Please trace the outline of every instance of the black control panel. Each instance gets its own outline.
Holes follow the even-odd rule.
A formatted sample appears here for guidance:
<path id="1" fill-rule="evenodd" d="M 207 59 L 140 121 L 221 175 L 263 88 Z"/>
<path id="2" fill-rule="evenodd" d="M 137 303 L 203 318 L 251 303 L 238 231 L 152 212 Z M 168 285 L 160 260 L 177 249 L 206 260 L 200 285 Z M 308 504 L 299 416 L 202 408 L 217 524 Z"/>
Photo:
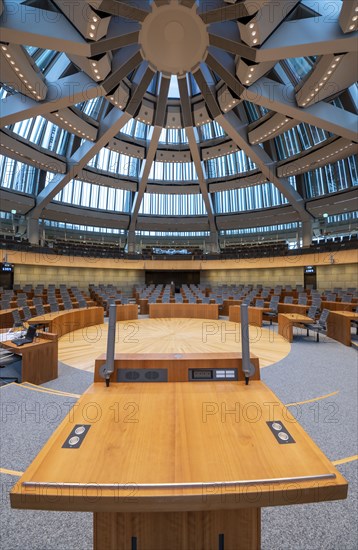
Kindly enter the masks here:
<path id="1" fill-rule="evenodd" d="M 236 368 L 230 369 L 213 369 L 196 368 L 188 370 L 188 380 L 191 381 L 238 381 L 238 371 Z"/>
<path id="2" fill-rule="evenodd" d="M 76 449 L 80 447 L 91 426 L 90 424 L 79 424 L 74 427 L 64 443 L 62 448 Z"/>
<path id="3" fill-rule="evenodd" d="M 283 424 L 282 421 L 268 421 L 267 424 L 278 442 L 278 443 L 282 444 L 286 444 L 295 443 L 295 441 Z"/>
<path id="4" fill-rule="evenodd" d="M 117 382 L 128 382 L 132 383 L 139 382 L 168 382 L 168 370 L 165 368 L 158 368 L 156 369 L 117 369 Z"/>

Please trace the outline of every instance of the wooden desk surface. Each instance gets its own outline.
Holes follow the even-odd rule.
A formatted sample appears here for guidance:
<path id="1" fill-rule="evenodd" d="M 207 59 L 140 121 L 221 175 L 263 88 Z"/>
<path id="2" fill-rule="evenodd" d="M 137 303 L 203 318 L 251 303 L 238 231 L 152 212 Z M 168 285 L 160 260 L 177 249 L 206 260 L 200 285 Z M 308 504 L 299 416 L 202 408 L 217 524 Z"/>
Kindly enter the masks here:
<path id="1" fill-rule="evenodd" d="M 36 337 L 31 343 L 25 344 L 18 346 L 10 340 L 4 341 L 1 345 L 5 348 L 10 350 L 16 353 L 21 354 L 34 349 L 37 347 L 41 346 L 44 344 L 48 344 L 52 341 L 46 338 L 42 338 Z"/>
<path id="2" fill-rule="evenodd" d="M 218 382 L 113 384 L 107 389 L 104 383 L 94 383 L 74 407 L 12 490 L 11 503 L 13 507 L 56 510 L 103 511 L 162 511 L 207 510 L 219 504 L 221 509 L 288 504 L 347 498 L 347 482 L 309 437 L 290 413 L 262 381 L 251 381 L 247 387 L 242 383 Z M 80 448 L 62 448 L 75 425 L 91 424 Z M 296 442 L 280 445 L 266 423 L 270 420 L 281 421 Z"/>
<path id="3" fill-rule="evenodd" d="M 334 315 L 343 316 L 341 317 L 347 318 L 351 320 L 355 320 L 358 319 L 358 313 L 351 311 L 332 311 L 331 310 L 330 315 Z"/>
<path id="4" fill-rule="evenodd" d="M 279 315 L 294 322 L 305 323 L 311 323 L 315 321 L 311 318 L 305 315 L 303 315 L 296 313 L 283 313 Z"/>

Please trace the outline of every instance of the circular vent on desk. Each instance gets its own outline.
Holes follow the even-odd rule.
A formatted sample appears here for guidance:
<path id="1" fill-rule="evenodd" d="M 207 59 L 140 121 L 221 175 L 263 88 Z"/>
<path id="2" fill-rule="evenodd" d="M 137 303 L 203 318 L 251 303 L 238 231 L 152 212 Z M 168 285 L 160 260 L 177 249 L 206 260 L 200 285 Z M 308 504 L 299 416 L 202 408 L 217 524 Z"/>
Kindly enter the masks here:
<path id="1" fill-rule="evenodd" d="M 137 380 L 140 376 L 139 372 L 132 370 L 134 371 L 129 371 L 125 373 L 125 379 L 130 380 Z"/>
<path id="2" fill-rule="evenodd" d="M 147 371 L 145 374 L 145 378 L 148 380 L 155 380 L 159 378 L 159 373 L 155 371 Z"/>

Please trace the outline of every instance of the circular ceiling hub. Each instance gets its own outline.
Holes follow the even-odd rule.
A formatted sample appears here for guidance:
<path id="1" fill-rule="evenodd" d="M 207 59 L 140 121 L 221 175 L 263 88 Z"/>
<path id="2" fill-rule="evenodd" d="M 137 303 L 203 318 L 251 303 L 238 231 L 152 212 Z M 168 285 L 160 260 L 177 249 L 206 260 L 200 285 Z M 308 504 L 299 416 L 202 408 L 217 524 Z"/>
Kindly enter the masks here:
<path id="1" fill-rule="evenodd" d="M 153 6 L 153 11 L 144 19 L 139 36 L 139 42 L 141 46 L 143 56 L 155 69 L 164 73 L 179 75 L 193 70 L 200 62 L 204 60 L 209 41 L 206 25 L 197 14 L 195 8 L 191 9 L 173 2 L 168 5 L 163 5 L 159 7 Z"/>

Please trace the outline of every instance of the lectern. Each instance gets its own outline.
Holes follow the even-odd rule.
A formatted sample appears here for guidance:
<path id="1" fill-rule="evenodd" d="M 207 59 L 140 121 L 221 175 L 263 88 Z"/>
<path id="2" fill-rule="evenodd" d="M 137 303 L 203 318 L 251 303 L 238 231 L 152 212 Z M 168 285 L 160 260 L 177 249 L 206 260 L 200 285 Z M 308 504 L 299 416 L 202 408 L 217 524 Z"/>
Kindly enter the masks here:
<path id="1" fill-rule="evenodd" d="M 265 506 L 297 504 L 347 498 L 347 483 L 275 395 L 259 378 L 259 370 L 252 367 L 248 343 L 247 307 L 242 312 L 242 357 L 231 357 L 213 362 L 190 358 L 178 369 L 175 357 L 164 358 L 156 368 L 152 358 L 137 360 L 134 368 L 129 359 L 115 358 L 114 349 L 116 311 L 111 308 L 106 364 L 98 367 L 107 382 L 95 382 L 79 400 L 11 492 L 12 507 L 51 510 L 92 511 L 94 516 L 94 550 L 257 550 L 260 546 L 260 509 Z"/>
<path id="2" fill-rule="evenodd" d="M 99 550 L 257 550 L 260 546 L 260 509 L 265 506 L 289 505 L 347 498 L 347 483 L 275 395 L 260 381 L 252 380 L 248 386 L 243 381 L 229 382 L 198 381 L 173 383 L 116 383 L 107 388 L 103 383 L 94 383 L 78 402 L 13 489 L 11 495 L 12 507 L 49 510 L 91 511 L 94 515 L 94 549 Z"/>

